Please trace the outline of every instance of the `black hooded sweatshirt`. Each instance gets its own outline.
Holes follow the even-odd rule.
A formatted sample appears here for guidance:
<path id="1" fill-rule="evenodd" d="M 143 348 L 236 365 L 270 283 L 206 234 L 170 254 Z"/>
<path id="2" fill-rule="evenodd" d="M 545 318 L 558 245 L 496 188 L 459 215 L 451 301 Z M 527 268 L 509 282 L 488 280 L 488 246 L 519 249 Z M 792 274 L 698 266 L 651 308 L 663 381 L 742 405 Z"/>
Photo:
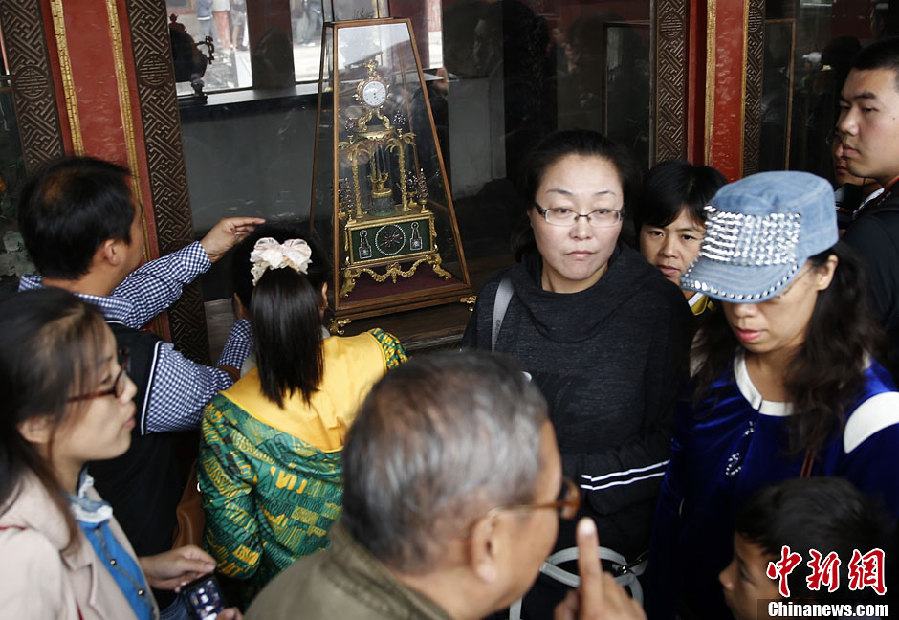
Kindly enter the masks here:
<path id="1" fill-rule="evenodd" d="M 594 286 L 575 294 L 559 294 L 541 289 L 542 260 L 538 253 L 527 254 L 517 265 L 493 275 L 484 285 L 463 338 L 464 346 L 490 350 L 495 292 L 503 276 L 509 276 L 515 292 L 503 319 L 494 350 L 511 354 L 531 377 L 546 399 L 560 449 L 563 472 L 582 488 L 582 513 L 595 518 L 603 545 L 614 549 L 631 561 L 648 548 L 652 516 L 667 462 L 674 404 L 680 382 L 685 376 L 692 326 L 689 306 L 682 292 L 633 250 L 619 243 L 609 260 L 608 270 Z M 561 522 L 557 549 L 574 546 L 574 521 Z"/>

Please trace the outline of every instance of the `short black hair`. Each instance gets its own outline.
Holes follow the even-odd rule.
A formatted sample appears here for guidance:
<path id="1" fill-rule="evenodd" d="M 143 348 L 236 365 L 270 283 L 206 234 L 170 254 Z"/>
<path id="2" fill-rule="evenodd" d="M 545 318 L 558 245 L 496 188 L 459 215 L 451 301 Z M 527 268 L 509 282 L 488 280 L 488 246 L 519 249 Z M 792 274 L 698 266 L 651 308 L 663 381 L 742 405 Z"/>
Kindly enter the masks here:
<path id="1" fill-rule="evenodd" d="M 645 175 L 642 192 L 636 203 L 635 224 L 638 236 L 643 225 L 663 228 L 677 218 L 685 205 L 696 222 L 704 223 L 706 218 L 704 209 L 719 188 L 728 183 L 723 174 L 712 166 L 694 166 L 685 161 L 670 161 L 657 164 Z"/>
<path id="2" fill-rule="evenodd" d="M 128 168 L 90 157 L 68 157 L 51 163 L 32 176 L 25 185 L 19 201 L 18 216 L 19 227 L 27 249 L 41 275 L 46 277 L 74 279 L 88 273 L 93 256 L 104 241 L 113 239 L 131 243 L 130 229 L 135 217 L 135 207 Z"/>
<path id="3" fill-rule="evenodd" d="M 876 40 L 863 48 L 852 58 L 851 70 L 867 70 L 888 69 L 894 73 L 894 87 L 899 91 L 899 54 L 899 35 Z"/>
<path id="4" fill-rule="evenodd" d="M 844 478 L 822 476 L 789 479 L 761 488 L 743 503 L 737 513 L 735 523 L 735 532 L 748 541 L 759 546 L 771 557 L 780 557 L 781 547 L 786 544 L 794 551 L 804 555 L 812 548 L 825 556 L 834 551 L 846 566 L 857 548 L 862 553 L 878 548 L 885 551 L 887 560 L 891 557 L 895 544 L 896 528 L 885 507 L 879 502 L 867 496 Z M 830 594 L 824 587 L 819 591 L 810 591 L 806 586 L 807 572 L 797 570 L 789 575 L 788 582 L 793 598 L 818 600 L 828 602 L 840 602 L 846 599 L 857 602 L 865 593 L 842 588 Z"/>
<path id="5" fill-rule="evenodd" d="M 586 157 L 594 156 L 608 161 L 618 173 L 624 194 L 624 204 L 626 209 L 639 190 L 640 172 L 630 152 L 623 146 L 592 130 L 575 129 L 554 132 L 538 142 L 528 156 L 519 184 L 522 196 L 527 202 L 527 209 L 532 208 L 539 186 L 547 169 L 566 156 L 575 155 Z"/>

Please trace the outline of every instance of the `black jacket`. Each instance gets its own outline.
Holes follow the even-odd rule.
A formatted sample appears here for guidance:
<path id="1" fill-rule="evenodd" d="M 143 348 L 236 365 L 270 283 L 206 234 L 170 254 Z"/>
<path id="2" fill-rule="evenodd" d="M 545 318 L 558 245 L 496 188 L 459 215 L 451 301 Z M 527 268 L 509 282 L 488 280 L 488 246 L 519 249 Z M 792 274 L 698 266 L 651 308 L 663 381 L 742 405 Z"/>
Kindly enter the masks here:
<path id="1" fill-rule="evenodd" d="M 860 255 L 865 265 L 872 313 L 885 329 L 888 339 L 888 367 L 894 380 L 899 380 L 899 188 L 894 186 L 886 191 L 876 203 L 868 206 L 848 228 L 842 239 Z"/>
<path id="2" fill-rule="evenodd" d="M 494 296 L 501 278 L 508 273 L 515 291 L 502 323 L 495 350 L 510 353 L 531 376 L 548 402 L 550 416 L 558 438 L 564 474 L 574 479 L 581 487 L 584 498 L 582 511 L 598 520 L 602 543 L 631 559 L 648 548 L 651 520 L 668 456 L 674 404 L 679 383 L 685 375 L 692 319 L 684 295 L 636 252 L 620 243 L 610 258 L 608 270 L 594 286 L 577 294 L 558 294 L 542 290 L 540 283 L 542 260 L 534 253 L 512 268 L 494 275 L 484 286 L 463 339 L 464 345 L 490 350 Z M 557 548 L 574 546 L 574 522 L 562 523 Z"/>
<path id="3" fill-rule="evenodd" d="M 125 453 L 113 459 L 88 463 L 88 471 L 95 479 L 95 487 L 105 501 L 109 502 L 118 521 L 138 557 L 157 554 L 171 549 L 176 521 L 176 507 L 183 493 L 186 481 L 180 472 L 174 450 L 172 433 L 144 433 L 146 426 L 146 406 L 152 386 L 151 381 L 161 339 L 152 334 L 144 333 L 115 321 L 107 321 L 120 347 L 129 351 L 129 376 L 138 388 L 134 398 L 138 423 L 132 432 L 131 444 Z M 173 592 L 154 589 L 154 595 L 161 609 L 165 609 L 174 599 Z"/>

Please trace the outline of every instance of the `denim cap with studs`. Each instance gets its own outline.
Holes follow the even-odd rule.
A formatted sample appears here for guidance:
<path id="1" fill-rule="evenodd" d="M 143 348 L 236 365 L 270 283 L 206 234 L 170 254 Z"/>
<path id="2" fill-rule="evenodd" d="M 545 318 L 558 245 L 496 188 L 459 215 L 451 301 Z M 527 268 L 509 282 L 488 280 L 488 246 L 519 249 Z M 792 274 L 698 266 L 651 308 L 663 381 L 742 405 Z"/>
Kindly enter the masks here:
<path id="1" fill-rule="evenodd" d="M 763 301 L 777 295 L 798 273 L 808 258 L 832 247 L 839 240 L 833 190 L 826 180 L 810 173 L 794 171 L 774 171 L 755 174 L 720 188 L 705 209 L 707 214 L 706 229 L 698 256 L 681 278 L 682 286 L 724 301 L 749 303 Z"/>

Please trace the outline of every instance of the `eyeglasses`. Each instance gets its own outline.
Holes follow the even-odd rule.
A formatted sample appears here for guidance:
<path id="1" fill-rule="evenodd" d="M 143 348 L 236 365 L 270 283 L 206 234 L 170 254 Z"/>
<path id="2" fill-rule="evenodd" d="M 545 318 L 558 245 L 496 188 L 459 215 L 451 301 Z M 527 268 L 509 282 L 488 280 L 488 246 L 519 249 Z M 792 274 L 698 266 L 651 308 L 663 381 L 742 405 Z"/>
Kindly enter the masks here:
<path id="1" fill-rule="evenodd" d="M 623 209 L 598 209 L 585 214 L 581 214 L 571 209 L 565 208 L 554 208 L 544 209 L 534 202 L 534 206 L 540 216 L 543 216 L 547 223 L 554 226 L 563 227 L 569 227 L 574 225 L 581 218 L 586 218 L 588 223 L 595 228 L 606 228 L 618 225 L 623 219 Z"/>
<path id="2" fill-rule="evenodd" d="M 520 504 L 505 506 L 499 506 L 491 509 L 483 518 L 489 518 L 502 511 L 531 511 L 539 509 L 554 509 L 558 510 L 559 518 L 567 520 L 574 519 L 578 512 L 581 502 L 580 490 L 574 481 L 567 477 L 561 477 L 561 486 L 558 500 L 553 502 L 526 504 Z"/>
<path id="3" fill-rule="evenodd" d="M 93 399 L 113 395 L 117 398 L 120 398 L 124 392 L 127 378 L 127 371 L 129 367 L 129 353 L 127 349 L 120 349 L 118 355 L 120 370 L 111 387 L 91 393 L 68 397 L 68 402 L 74 402 Z"/>

